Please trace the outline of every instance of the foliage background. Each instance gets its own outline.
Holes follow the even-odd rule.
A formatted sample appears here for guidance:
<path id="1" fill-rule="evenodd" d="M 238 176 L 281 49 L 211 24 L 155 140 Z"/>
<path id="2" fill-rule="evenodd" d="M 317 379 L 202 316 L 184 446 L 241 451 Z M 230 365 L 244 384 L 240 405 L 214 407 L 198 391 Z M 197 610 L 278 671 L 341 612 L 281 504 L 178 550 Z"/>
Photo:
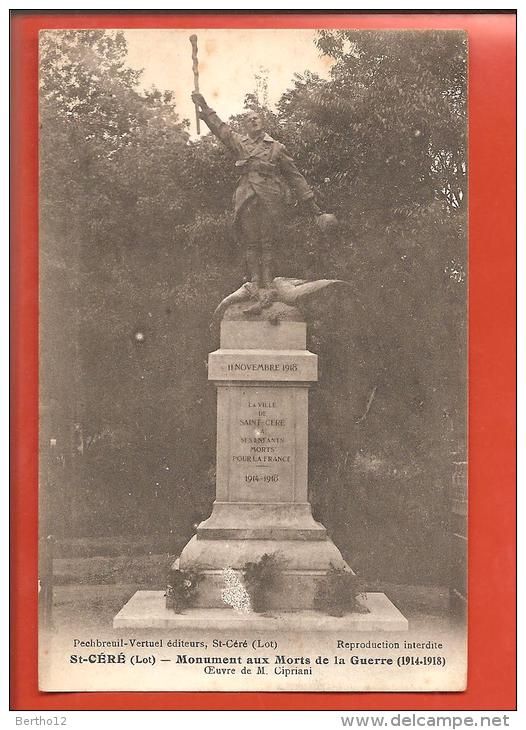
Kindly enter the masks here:
<path id="1" fill-rule="evenodd" d="M 210 315 L 221 298 L 238 286 L 246 274 L 229 226 L 235 171 L 229 155 L 210 134 L 193 141 L 169 91 L 140 89 L 140 72 L 126 65 L 126 42 L 122 32 L 92 31 L 52 31 L 41 35 L 40 87 L 41 249 L 41 511 L 43 528 L 61 537 L 158 535 L 160 541 L 182 544 L 191 536 L 194 524 L 209 515 L 215 492 L 215 392 L 206 379 L 207 352 L 217 347 L 217 333 L 209 332 Z M 245 105 L 263 113 L 269 133 L 284 142 L 315 191 L 321 207 L 337 214 L 343 226 L 331 239 L 323 239 L 293 203 L 277 270 L 283 276 L 344 278 L 354 285 L 353 297 L 323 313 L 310 312 L 309 347 L 320 356 L 320 383 L 311 391 L 309 462 L 311 499 L 315 512 L 352 564 L 367 576 L 425 583 L 447 581 L 451 484 L 454 462 L 465 459 L 466 398 L 466 40 L 461 32 L 320 31 L 315 39 L 320 52 L 334 59 L 330 79 L 297 73 L 274 110 L 267 106 L 264 81 L 257 79 Z"/>

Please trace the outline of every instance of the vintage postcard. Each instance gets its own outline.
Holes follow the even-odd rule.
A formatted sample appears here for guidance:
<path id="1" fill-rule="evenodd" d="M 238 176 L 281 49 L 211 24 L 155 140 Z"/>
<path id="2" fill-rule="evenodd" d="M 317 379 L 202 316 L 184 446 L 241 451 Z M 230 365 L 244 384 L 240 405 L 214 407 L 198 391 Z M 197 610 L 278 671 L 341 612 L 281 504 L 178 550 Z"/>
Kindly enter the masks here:
<path id="1" fill-rule="evenodd" d="M 453 30 L 215 30 L 198 27 L 185 30 L 43 30 L 39 36 L 40 284 L 40 429 L 39 686 L 43 691 L 461 691 L 466 688 L 467 254 L 466 33 Z"/>

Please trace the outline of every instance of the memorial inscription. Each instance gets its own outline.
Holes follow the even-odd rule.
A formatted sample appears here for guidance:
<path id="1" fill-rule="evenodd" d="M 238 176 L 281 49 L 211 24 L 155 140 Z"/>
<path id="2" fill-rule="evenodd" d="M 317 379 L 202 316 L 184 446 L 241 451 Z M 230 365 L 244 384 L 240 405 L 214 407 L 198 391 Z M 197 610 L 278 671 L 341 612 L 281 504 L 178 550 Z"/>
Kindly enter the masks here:
<path id="1" fill-rule="evenodd" d="M 231 445 L 229 479 L 230 490 L 229 498 L 241 501 L 258 501 L 271 498 L 276 501 L 293 501 L 294 467 L 294 396 L 290 389 L 261 387 L 254 386 L 249 389 L 241 388 L 236 389 L 236 404 L 231 413 Z"/>
<path id="2" fill-rule="evenodd" d="M 227 364 L 227 372 L 246 371 L 281 372 L 297 372 L 298 366 L 296 362 L 286 363 L 252 363 L 236 362 Z"/>
<path id="3" fill-rule="evenodd" d="M 317 380 L 317 356 L 305 350 L 274 350 L 252 349 L 243 350 L 223 348 L 210 354 L 209 361 L 208 375 L 210 380 L 231 380 L 291 382 L 312 382 Z"/>

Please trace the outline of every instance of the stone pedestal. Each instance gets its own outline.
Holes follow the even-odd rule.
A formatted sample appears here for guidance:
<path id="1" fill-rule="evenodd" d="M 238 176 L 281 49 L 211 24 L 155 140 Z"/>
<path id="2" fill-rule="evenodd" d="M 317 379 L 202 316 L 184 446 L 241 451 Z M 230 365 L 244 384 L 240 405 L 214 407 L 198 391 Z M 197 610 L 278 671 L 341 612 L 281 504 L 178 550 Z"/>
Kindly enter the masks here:
<path id="1" fill-rule="evenodd" d="M 189 608 L 179 615 L 166 607 L 163 591 L 137 591 L 130 600 L 115 617 L 113 624 L 115 629 L 174 629 L 180 632 L 187 630 L 200 632 L 211 631 L 218 633 L 222 631 L 236 631 L 236 638 L 240 632 L 247 631 L 252 635 L 256 632 L 280 632 L 282 637 L 285 632 L 299 632 L 303 634 L 313 634 L 320 633 L 342 639 L 352 632 L 374 633 L 387 631 L 392 632 L 404 632 L 408 630 L 408 621 L 383 593 L 366 593 L 360 601 L 368 609 L 368 613 L 349 613 L 339 617 L 330 616 L 317 611 L 303 610 L 282 613 L 277 611 L 263 615 L 250 612 L 241 612 L 226 608 Z"/>
<path id="2" fill-rule="evenodd" d="M 200 572 L 201 578 L 195 605 L 180 615 L 165 607 L 164 591 L 138 591 L 113 619 L 115 629 L 170 629 L 187 632 L 213 630 L 249 632 L 282 631 L 281 636 L 321 632 L 341 637 L 343 632 L 407 631 L 408 622 L 385 595 L 369 593 L 362 597 L 367 613 L 348 613 L 338 619 L 313 610 L 318 583 L 332 566 L 350 570 L 322 525 L 314 520 L 308 498 L 308 389 L 317 379 L 317 357 L 306 350 L 306 325 L 298 309 L 279 303 L 275 303 L 261 313 L 248 315 L 242 311 L 245 305 L 234 304 L 226 311 L 221 325 L 220 348 L 209 356 L 209 379 L 217 385 L 217 466 L 216 497 L 210 517 L 201 523 L 173 567 Z M 279 584 L 266 597 L 266 607 L 272 611 L 263 616 L 226 598 L 234 583 L 246 602 L 246 593 L 239 578 L 246 563 L 259 561 L 265 553 L 277 553 L 281 559 Z"/>
<path id="3" fill-rule="evenodd" d="M 198 607 L 207 608 L 223 607 L 224 571 L 229 568 L 240 572 L 247 561 L 257 561 L 266 553 L 278 553 L 283 561 L 282 588 L 270 597 L 271 608 L 295 610 L 312 608 L 317 584 L 331 565 L 348 569 L 338 549 L 327 535 L 324 527 L 313 519 L 308 497 L 308 390 L 317 379 L 317 356 L 306 350 L 306 325 L 298 309 L 276 302 L 260 314 L 248 315 L 243 312 L 244 305 L 231 305 L 221 323 L 220 349 L 210 354 L 208 376 L 217 386 L 217 470 L 216 497 L 211 516 L 199 525 L 196 534 L 182 551 L 176 566 L 183 570 L 198 570 L 204 577 L 199 590 Z"/>

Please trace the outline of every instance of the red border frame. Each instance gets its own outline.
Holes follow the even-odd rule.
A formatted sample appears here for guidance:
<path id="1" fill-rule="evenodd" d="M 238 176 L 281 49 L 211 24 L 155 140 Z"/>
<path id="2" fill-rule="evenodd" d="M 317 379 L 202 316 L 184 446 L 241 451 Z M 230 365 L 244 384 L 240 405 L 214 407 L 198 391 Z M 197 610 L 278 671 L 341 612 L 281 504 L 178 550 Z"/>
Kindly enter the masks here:
<path id="1" fill-rule="evenodd" d="M 513 710 L 516 702 L 516 572 L 515 568 L 516 426 L 516 286 L 516 18 L 514 14 L 276 14 L 64 13 L 22 12 L 11 17 L 12 105 L 12 187 L 11 210 L 12 238 L 12 478 L 11 501 L 12 548 L 11 559 L 11 708 L 18 710 L 154 709 L 353 710 Z M 464 28 L 469 34 L 469 158 L 470 162 L 469 417 L 470 540 L 469 545 L 469 688 L 463 693 L 193 693 L 141 692 L 40 693 L 37 680 L 37 493 L 38 415 L 38 256 L 37 60 L 38 30 L 48 28 L 194 28 L 198 27 L 275 28 Z"/>

